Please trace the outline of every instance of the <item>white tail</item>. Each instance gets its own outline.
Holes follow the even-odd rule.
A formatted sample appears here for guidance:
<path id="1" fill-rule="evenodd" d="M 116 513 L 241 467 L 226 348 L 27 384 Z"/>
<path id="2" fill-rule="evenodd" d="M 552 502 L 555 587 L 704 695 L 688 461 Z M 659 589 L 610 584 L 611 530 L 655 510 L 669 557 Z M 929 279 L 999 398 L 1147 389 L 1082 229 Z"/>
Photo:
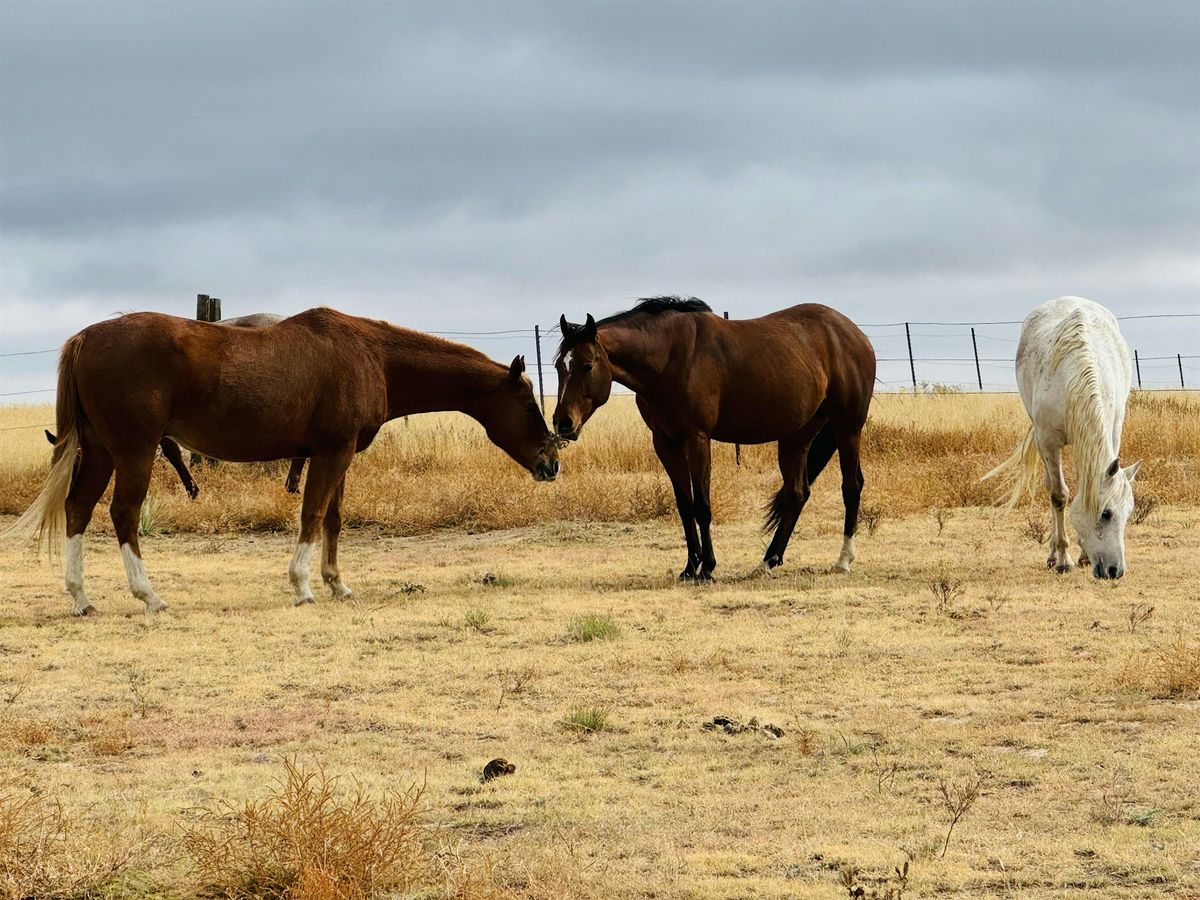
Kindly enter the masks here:
<path id="1" fill-rule="evenodd" d="M 1032 425 L 1022 440 L 1009 458 L 983 476 L 980 480 L 987 480 L 997 476 L 1008 489 L 1009 494 L 1006 506 L 1012 510 L 1027 490 L 1031 492 L 1036 489 L 1040 458 L 1034 437 Z"/>

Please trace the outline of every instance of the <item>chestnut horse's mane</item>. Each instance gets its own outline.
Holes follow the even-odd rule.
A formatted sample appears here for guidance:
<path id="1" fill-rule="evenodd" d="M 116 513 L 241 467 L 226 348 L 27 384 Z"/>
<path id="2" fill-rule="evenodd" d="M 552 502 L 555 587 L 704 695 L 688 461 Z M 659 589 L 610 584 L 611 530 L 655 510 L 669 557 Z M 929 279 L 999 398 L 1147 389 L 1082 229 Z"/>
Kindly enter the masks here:
<path id="1" fill-rule="evenodd" d="M 692 313 L 697 312 L 713 312 L 712 308 L 705 302 L 695 297 L 685 297 L 668 295 L 639 299 L 632 308 L 608 316 L 596 322 L 596 327 L 642 315 L 656 315 L 668 311 Z M 564 335 L 558 348 L 556 360 L 562 357 L 564 353 L 581 340 L 573 335 Z"/>

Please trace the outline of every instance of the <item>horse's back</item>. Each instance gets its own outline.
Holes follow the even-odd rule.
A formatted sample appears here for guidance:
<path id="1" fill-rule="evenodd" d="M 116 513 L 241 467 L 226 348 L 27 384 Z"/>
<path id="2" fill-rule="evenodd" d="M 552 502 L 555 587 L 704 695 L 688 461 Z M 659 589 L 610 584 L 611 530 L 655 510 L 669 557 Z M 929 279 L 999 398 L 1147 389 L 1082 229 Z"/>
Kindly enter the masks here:
<path id="1" fill-rule="evenodd" d="M 1086 372 L 1113 406 L 1122 408 L 1131 385 L 1132 367 L 1128 346 L 1120 332 L 1116 317 L 1105 307 L 1086 298 L 1067 296 L 1047 301 L 1033 310 L 1024 321 L 1017 350 L 1016 369 L 1019 392 L 1035 427 L 1061 432 L 1065 438 L 1067 411 L 1081 374 Z"/>

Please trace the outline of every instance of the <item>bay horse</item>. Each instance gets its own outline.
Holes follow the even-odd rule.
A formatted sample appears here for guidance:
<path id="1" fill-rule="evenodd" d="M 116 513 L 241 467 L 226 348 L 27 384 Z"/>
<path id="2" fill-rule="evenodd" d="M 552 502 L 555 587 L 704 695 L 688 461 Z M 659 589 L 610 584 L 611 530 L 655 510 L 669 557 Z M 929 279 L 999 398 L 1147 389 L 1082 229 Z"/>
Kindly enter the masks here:
<path id="1" fill-rule="evenodd" d="M 337 554 L 345 476 L 353 455 L 369 446 L 384 423 L 399 416 L 434 411 L 461 411 L 481 422 L 489 438 L 539 481 L 553 480 L 558 472 L 557 445 L 535 400 L 522 356 L 506 366 L 467 346 L 383 322 L 316 307 L 261 330 L 234 328 L 149 312 L 132 313 L 87 327 L 66 341 L 60 358 L 56 404 L 57 437 L 47 482 L 32 505 L 3 536 L 35 535 L 50 542 L 52 555 L 65 538 L 65 581 L 77 616 L 94 610 L 83 585 L 83 533 L 115 470 L 116 480 L 110 511 L 132 594 L 152 613 L 166 606 L 150 585 L 138 543 L 138 520 L 157 446 L 165 435 L 209 457 L 242 462 L 308 457 L 311 463 L 304 488 L 298 544 L 288 570 L 296 605 L 313 602 L 308 570 L 314 543 L 324 533 L 321 574 L 336 600 L 352 596 L 338 569 Z"/>
<path id="2" fill-rule="evenodd" d="M 687 547 L 687 561 L 679 580 L 711 580 L 716 561 L 710 534 L 710 441 L 745 444 L 778 442 L 778 464 L 784 483 L 768 507 L 765 531 L 775 530 L 761 566 L 766 570 L 779 566 L 812 485 L 837 449 L 840 461 L 845 512 L 843 548 L 831 571 L 847 573 L 855 557 L 854 541 L 863 479 L 860 463 L 860 440 L 873 392 L 876 364 L 874 350 L 864 333 L 841 313 L 820 304 L 803 304 L 750 320 L 726 320 L 697 298 L 657 297 L 642 299 L 631 309 L 597 321 L 589 314 L 581 326 L 559 318 L 563 336 L 555 360 L 559 378 L 559 398 L 552 418 L 558 436 L 574 441 L 594 411 L 608 400 L 614 380 L 635 392 L 638 409 L 652 434 L 654 449 L 671 481 Z"/>
<path id="3" fill-rule="evenodd" d="M 1132 384 L 1133 368 L 1128 346 L 1111 311 L 1088 299 L 1068 296 L 1048 301 L 1032 311 L 1022 325 L 1015 363 L 1020 396 L 1031 421 L 1030 428 L 1012 455 L 982 478 L 998 477 L 1009 485 L 1008 507 L 1014 507 L 1026 490 L 1032 490 L 1040 467 L 1052 505 L 1052 529 L 1046 566 L 1062 574 L 1074 568 L 1066 534 L 1065 510 L 1069 496 L 1061 459 L 1063 446 L 1073 445 L 1079 489 L 1070 505 L 1071 519 L 1082 550 L 1080 564 L 1091 563 L 1093 576 L 1100 579 L 1122 577 L 1125 571 L 1124 530 L 1134 504 L 1132 486 L 1142 461 L 1121 468 L 1119 456 L 1125 410 Z"/>

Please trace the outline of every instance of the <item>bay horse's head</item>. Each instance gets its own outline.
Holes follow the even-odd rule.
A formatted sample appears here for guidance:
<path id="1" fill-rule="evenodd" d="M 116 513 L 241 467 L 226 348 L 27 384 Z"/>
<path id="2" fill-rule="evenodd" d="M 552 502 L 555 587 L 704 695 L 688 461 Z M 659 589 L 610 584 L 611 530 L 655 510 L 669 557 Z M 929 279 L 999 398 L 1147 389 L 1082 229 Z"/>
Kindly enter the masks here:
<path id="1" fill-rule="evenodd" d="M 1125 571 L 1124 556 L 1124 533 L 1126 524 L 1134 508 L 1132 485 L 1142 461 L 1123 468 L 1115 458 L 1105 471 L 1099 487 L 1099 503 L 1089 503 L 1082 491 L 1077 492 L 1071 504 L 1071 518 L 1082 547 L 1092 564 L 1093 576 L 1099 579 L 1122 577 Z"/>
<path id="2" fill-rule="evenodd" d="M 534 395 L 532 384 L 525 374 L 525 359 L 518 354 L 513 360 L 502 382 L 492 395 L 488 396 L 486 404 L 478 417 L 490 440 L 531 473 L 536 481 L 553 481 L 561 468 L 556 454 L 559 441 L 550 433 Z"/>
<path id="3" fill-rule="evenodd" d="M 598 407 L 602 406 L 610 396 L 613 380 L 612 368 L 604 348 L 598 338 L 596 321 L 589 313 L 583 326 L 570 323 L 563 316 L 559 318 L 563 339 L 555 364 L 559 383 L 558 402 L 552 418 L 556 435 L 563 439 L 576 440 L 583 426 Z"/>

